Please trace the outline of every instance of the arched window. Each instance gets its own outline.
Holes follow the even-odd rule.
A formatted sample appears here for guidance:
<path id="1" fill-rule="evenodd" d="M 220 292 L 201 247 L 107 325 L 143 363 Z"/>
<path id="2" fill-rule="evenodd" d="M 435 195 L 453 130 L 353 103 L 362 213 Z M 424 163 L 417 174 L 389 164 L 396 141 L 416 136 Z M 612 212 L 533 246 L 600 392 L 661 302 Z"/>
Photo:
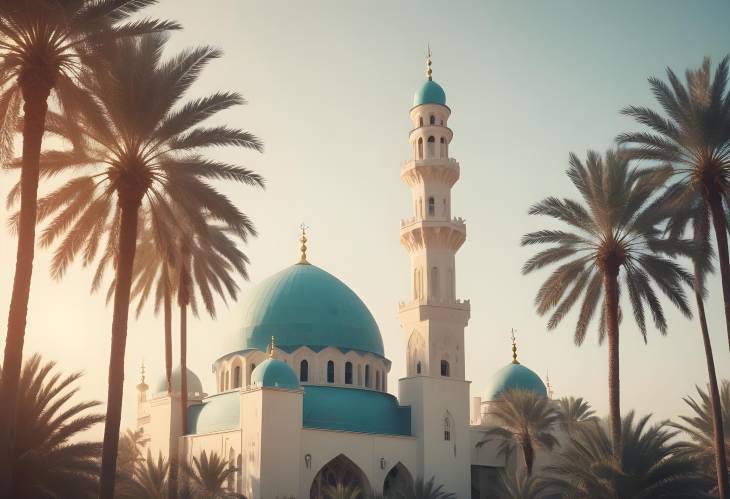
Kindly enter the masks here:
<path id="1" fill-rule="evenodd" d="M 420 361 L 418 361 L 416 365 L 416 374 L 421 374 L 421 372 L 422 366 Z"/>
<path id="2" fill-rule="evenodd" d="M 330 383 L 334 383 L 335 374 L 334 363 L 333 361 L 328 361 L 327 366 L 327 382 Z"/>
<path id="3" fill-rule="evenodd" d="M 440 140 L 440 157 L 443 158 L 447 156 L 446 151 L 446 146 L 444 137 L 441 137 Z"/>
<path id="4" fill-rule="evenodd" d="M 346 362 L 345 367 L 345 384 L 353 384 L 353 371 L 352 367 L 353 367 L 351 362 Z"/>
<path id="5" fill-rule="evenodd" d="M 427 158 L 431 158 L 435 157 L 435 139 L 433 136 L 429 136 L 427 140 Z"/>
<path id="6" fill-rule="evenodd" d="M 441 365 L 440 363 L 441 369 L 441 375 L 445 377 L 446 377 L 450 376 L 450 369 L 449 362 L 446 360 L 441 360 Z"/>
<path id="7" fill-rule="evenodd" d="M 371 383 L 370 382 L 370 367 L 371 366 L 367 365 L 365 367 L 365 387 L 370 388 Z"/>
<path id="8" fill-rule="evenodd" d="M 241 386 L 241 370 L 240 366 L 236 366 L 234 370 L 234 388 L 240 388 Z"/>
<path id="9" fill-rule="evenodd" d="M 418 147 L 417 151 L 418 151 L 417 155 L 417 159 L 423 159 L 423 141 L 421 137 L 419 137 L 418 142 Z"/>
<path id="10" fill-rule="evenodd" d="M 438 267 L 433 266 L 431 270 L 431 293 L 432 297 L 437 298 L 440 296 L 439 281 L 440 276 L 439 275 L 439 271 Z"/>
<path id="11" fill-rule="evenodd" d="M 376 379 L 375 386 L 376 390 L 380 391 L 380 371 L 378 370 L 376 370 Z"/>
<path id="12" fill-rule="evenodd" d="M 303 382 L 308 382 L 308 362 L 306 359 L 301 361 L 300 366 L 300 381 Z"/>
<path id="13" fill-rule="evenodd" d="M 436 119 L 434 115 L 430 115 L 429 121 L 430 125 L 434 125 L 436 121 Z"/>
<path id="14" fill-rule="evenodd" d="M 444 436 L 444 440 L 447 441 L 451 441 L 451 432 L 452 428 L 450 415 L 447 413 L 444 418 L 443 426 Z"/>
<path id="15" fill-rule="evenodd" d="M 430 216 L 434 216 L 435 214 L 435 201 L 434 197 L 429 197 L 428 202 L 428 215 Z"/>
<path id="16" fill-rule="evenodd" d="M 253 362 L 251 365 L 251 372 L 253 372 L 256 366 L 255 362 L 254 364 Z"/>
<path id="17" fill-rule="evenodd" d="M 423 126 L 423 119 L 420 115 L 419 118 L 419 126 Z"/>

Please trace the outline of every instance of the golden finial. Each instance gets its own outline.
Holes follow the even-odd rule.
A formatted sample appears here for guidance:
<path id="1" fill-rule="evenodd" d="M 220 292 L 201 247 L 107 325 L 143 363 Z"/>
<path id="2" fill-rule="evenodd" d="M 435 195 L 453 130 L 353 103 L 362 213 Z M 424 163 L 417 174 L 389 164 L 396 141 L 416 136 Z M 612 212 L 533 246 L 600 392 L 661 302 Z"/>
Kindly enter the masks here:
<path id="1" fill-rule="evenodd" d="M 511 329 L 512 351 L 512 356 L 513 358 L 512 363 L 515 364 L 519 364 L 518 360 L 517 359 L 517 347 L 516 342 L 515 329 Z"/>
<path id="2" fill-rule="evenodd" d="M 306 231 L 308 228 L 303 222 L 300 226 L 301 231 L 301 235 L 299 239 L 301 244 L 300 249 L 300 259 L 298 264 L 310 265 L 306 257 L 307 247 L 306 243 L 307 243 Z"/>
<path id="3" fill-rule="evenodd" d="M 141 366 L 140 370 L 141 380 L 137 387 L 139 391 L 145 391 L 148 389 L 148 385 L 146 383 L 146 372 L 144 362 L 144 360 L 142 360 Z"/>
<path id="4" fill-rule="evenodd" d="M 546 385 L 547 389 L 548 399 L 552 399 L 554 394 L 550 380 L 549 376 L 549 372 L 547 372 L 546 375 Z"/>
<path id="5" fill-rule="evenodd" d="M 271 342 L 269 348 L 269 358 L 274 358 L 275 346 L 275 338 L 273 335 L 271 338 Z"/>
<path id="6" fill-rule="evenodd" d="M 432 80 L 432 67 L 431 69 L 432 63 L 432 56 L 430 48 L 430 44 L 428 44 L 428 48 L 426 64 L 427 69 L 426 73 L 428 78 L 428 80 Z"/>

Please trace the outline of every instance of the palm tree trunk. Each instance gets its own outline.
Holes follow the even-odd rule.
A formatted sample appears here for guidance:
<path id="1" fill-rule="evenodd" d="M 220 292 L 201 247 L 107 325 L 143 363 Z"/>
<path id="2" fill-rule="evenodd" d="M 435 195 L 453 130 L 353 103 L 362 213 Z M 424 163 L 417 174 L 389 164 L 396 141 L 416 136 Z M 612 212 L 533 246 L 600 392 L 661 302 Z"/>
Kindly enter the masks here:
<path id="1" fill-rule="evenodd" d="M 47 101 L 52 85 L 43 79 L 25 75 L 20 82 L 24 103 L 23 153 L 21 176 L 21 201 L 15 273 L 9 311 L 2 375 L 0 379 L 0 497 L 10 497 L 12 488 L 12 476 L 15 447 L 15 423 L 18 388 L 21 366 L 33 264 L 39 175 L 39 162 L 47 110 Z"/>
<path id="2" fill-rule="evenodd" d="M 722 411 L 711 343 L 706 318 L 702 294 L 702 287 L 697 277 L 699 270 L 695 265 L 695 294 L 706 358 L 709 380 L 709 389 L 713 419 L 714 452 L 715 456 L 716 476 L 720 499 L 730 499 L 730 487 L 728 479 Z"/>
<path id="3" fill-rule="evenodd" d="M 99 499 L 113 499 L 114 493 L 120 422 L 123 396 L 124 363 L 131 284 L 137 237 L 138 213 L 141 197 L 124 202 L 120 193 L 121 219 L 119 241 L 119 252 L 115 283 L 112 329 L 112 340 L 109 371 L 107 405 L 103 445 L 99 495 Z"/>
<path id="4" fill-rule="evenodd" d="M 181 379 L 181 421 L 183 434 L 187 433 L 187 409 L 188 401 L 187 378 L 187 369 L 186 365 L 187 355 L 187 308 L 188 304 L 185 302 L 180 305 L 180 357 Z"/>
<path id="5" fill-rule="evenodd" d="M 170 398 L 170 421 L 173 420 L 173 411 L 175 410 L 173 389 L 172 384 L 172 298 L 169 284 L 165 283 L 163 303 L 165 343 L 165 353 L 166 373 L 168 388 L 168 395 Z M 170 425 L 168 453 L 169 457 L 169 474 L 168 499 L 176 499 L 178 488 L 178 469 L 176 456 L 177 446 L 173 444 L 173 439 L 177 437 L 174 432 L 174 427 Z"/>
<path id="6" fill-rule="evenodd" d="M 730 259 L 728 251 L 727 228 L 721 195 L 714 189 L 709 192 L 708 199 L 711 211 L 717 246 L 724 303 L 726 326 L 726 330 L 728 337 L 728 343 L 730 347 Z"/>
<path id="7" fill-rule="evenodd" d="M 535 454 L 534 453 L 534 449 L 531 440 L 528 438 L 526 442 L 523 445 L 523 453 L 527 474 L 528 477 L 532 475 Z"/>
<path id="8" fill-rule="evenodd" d="M 604 281 L 607 337 L 608 341 L 608 365 L 609 387 L 609 412 L 612 446 L 615 458 L 620 459 L 621 427 L 620 398 L 619 355 L 618 292 L 618 267 L 604 270 Z"/>

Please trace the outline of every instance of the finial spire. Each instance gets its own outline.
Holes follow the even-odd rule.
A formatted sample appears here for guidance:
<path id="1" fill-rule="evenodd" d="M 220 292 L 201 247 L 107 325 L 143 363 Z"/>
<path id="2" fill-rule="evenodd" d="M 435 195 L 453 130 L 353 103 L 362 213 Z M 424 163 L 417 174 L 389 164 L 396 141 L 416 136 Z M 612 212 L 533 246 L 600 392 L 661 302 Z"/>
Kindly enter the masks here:
<path id="1" fill-rule="evenodd" d="M 269 353 L 269 358 L 274 358 L 275 348 L 275 338 L 272 334 L 271 339 L 271 341 L 269 346 L 269 350 L 268 355 Z"/>
<path id="2" fill-rule="evenodd" d="M 426 73 L 428 78 L 428 80 L 432 80 L 432 54 L 430 48 L 430 44 L 428 44 L 427 47 L 427 54 L 426 65 L 427 69 Z"/>
<path id="3" fill-rule="evenodd" d="M 137 386 L 138 390 L 141 391 L 145 391 L 148 389 L 148 385 L 146 383 L 146 369 L 144 364 L 144 360 L 143 359 L 141 364 L 140 371 L 140 375 L 141 379 L 139 384 Z"/>
<path id="4" fill-rule="evenodd" d="M 300 249 L 300 259 L 298 264 L 309 265 L 306 257 L 307 247 L 306 243 L 307 243 L 306 231 L 308 228 L 303 222 L 300 226 L 301 234 L 299 240 L 301 244 Z"/>
<path id="5" fill-rule="evenodd" d="M 512 351 L 512 356 L 513 358 L 512 363 L 515 364 L 519 364 L 518 360 L 517 359 L 517 349 L 515 332 L 516 332 L 514 328 L 511 329 Z"/>
<path id="6" fill-rule="evenodd" d="M 549 372 L 547 372 L 546 375 L 546 385 L 548 397 L 548 399 L 552 399 L 554 394 L 552 386 L 550 380 L 549 376 Z"/>

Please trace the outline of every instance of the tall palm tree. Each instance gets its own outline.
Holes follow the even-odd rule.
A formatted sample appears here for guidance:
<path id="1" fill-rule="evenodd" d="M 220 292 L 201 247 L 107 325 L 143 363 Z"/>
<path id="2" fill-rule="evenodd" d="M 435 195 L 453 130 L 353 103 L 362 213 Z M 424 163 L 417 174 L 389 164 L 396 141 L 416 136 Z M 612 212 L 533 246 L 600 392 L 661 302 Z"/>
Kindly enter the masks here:
<path id="1" fill-rule="evenodd" d="M 711 212 L 717 248 L 725 309 L 726 331 L 730 346 L 730 261 L 728 251 L 726 210 L 730 202 L 730 94 L 727 90 L 728 72 L 728 60 L 726 56 L 717 67 L 713 76 L 710 60 L 706 58 L 697 70 L 687 70 L 684 83 L 671 69 L 667 69 L 667 82 L 653 77 L 649 79 L 650 87 L 665 115 L 643 106 L 631 106 L 623 109 L 622 113 L 635 119 L 639 123 L 648 127 L 650 132 L 624 133 L 617 138 L 618 142 L 632 146 L 630 152 L 633 157 L 658 161 L 671 164 L 676 180 L 673 186 L 674 200 L 677 205 L 691 206 L 699 202 Z M 709 227 L 699 225 L 698 229 L 709 231 Z M 704 233 L 698 237 L 704 239 Z"/>
<path id="2" fill-rule="evenodd" d="M 394 492 L 392 496 L 395 499 L 456 499 L 456 495 L 443 491 L 443 485 L 436 485 L 434 476 L 426 481 L 420 477 L 412 483 L 405 485 Z"/>
<path id="3" fill-rule="evenodd" d="M 12 482 L 10 461 L 15 435 L 15 408 L 21 364 L 34 255 L 40 156 L 44 131 L 55 127 L 57 115 L 48 112 L 48 98 L 53 94 L 70 123 L 76 121 L 80 113 L 93 104 L 85 92 L 79 90 L 75 76 L 79 70 L 89 67 L 99 68 L 99 61 L 89 49 L 109 39 L 180 28 L 176 23 L 148 19 L 120 24 L 123 20 L 156 1 L 152 0 L 113 0 L 83 1 L 11 0 L 0 2 L 0 162 L 4 163 L 12 151 L 13 139 L 18 125 L 22 126 L 23 145 L 20 182 L 15 194 L 20 196 L 20 210 L 15 274 L 9 312 L 4 357 L 4 374 L 0 382 L 0 496 L 8 494 Z"/>
<path id="4" fill-rule="evenodd" d="M 693 414 L 689 416 L 679 416 L 680 422 L 674 422 L 669 425 L 683 432 L 690 440 L 679 443 L 679 454 L 698 464 L 701 471 L 710 477 L 714 475 L 716 481 L 716 447 L 715 442 L 716 436 L 715 425 L 716 417 L 714 413 L 714 403 L 708 392 L 696 387 L 699 399 L 688 396 L 684 398 L 685 403 L 689 406 Z M 723 380 L 721 391 L 721 414 L 720 421 L 725 433 L 730 432 L 730 382 Z M 722 447 L 727 452 L 730 448 L 730 442 L 725 441 Z M 729 471 L 726 467 L 724 475 L 727 476 Z M 713 492 L 719 492 L 719 483 L 718 490 Z"/>
<path id="5" fill-rule="evenodd" d="M 218 221 L 243 238 L 250 230 L 250 221 L 230 200 L 206 181 L 214 178 L 250 183 L 250 171 L 242 167 L 205 159 L 195 151 L 212 146 L 237 146 L 261 151 L 261 143 L 250 133 L 225 126 L 199 126 L 201 122 L 218 112 L 245 102 L 238 94 L 221 92 L 180 105 L 180 100 L 206 64 L 221 55 L 217 49 L 202 47 L 186 51 L 166 62 L 160 59 L 166 38 L 160 35 L 150 35 L 137 39 L 125 39 L 99 48 L 107 63 L 106 71 L 82 74 L 83 85 L 95 95 L 103 114 L 86 113 L 80 122 L 86 142 L 71 153 L 63 168 L 77 170 L 77 176 L 41 200 L 40 219 L 54 216 L 44 231 L 40 244 L 51 245 L 63 235 L 52 260 L 52 275 L 59 279 L 73 260 L 81 254 L 84 265 L 99 259 L 94 284 L 101 280 L 107 267 L 115 268 L 114 304 L 106 418 L 100 489 L 100 499 L 112 499 L 113 493 L 122 398 L 124 361 L 129 305 L 140 213 L 149 212 L 152 229 L 161 233 L 157 240 L 174 241 L 177 233 L 174 213 L 181 211 L 192 226 L 205 229 L 209 219 Z M 105 240 L 106 250 L 97 251 Z"/>
<path id="6" fill-rule="evenodd" d="M 226 488 L 228 482 L 238 470 L 215 452 L 211 452 L 209 456 L 204 450 L 199 456 L 194 456 L 191 464 L 183 463 L 183 470 L 185 476 L 189 482 L 189 488 L 194 497 L 201 499 L 231 499 L 241 497 L 240 495 L 228 491 Z"/>
<path id="7" fill-rule="evenodd" d="M 665 423 L 648 426 L 649 415 L 635 421 L 634 412 L 629 412 L 624 419 L 620 455 L 616 454 L 611 440 L 603 424 L 593 423 L 581 427 L 571 445 L 562 452 L 557 463 L 546 468 L 547 483 L 561 492 L 560 497 L 575 499 L 642 499 L 659 497 L 669 499 L 698 499 L 709 496 L 704 492 L 708 482 L 700 476 L 694 463 L 677 455 L 679 444 L 671 442 L 677 433 L 668 430 Z"/>
<path id="8" fill-rule="evenodd" d="M 595 411 L 591 408 L 590 404 L 581 397 L 575 398 L 571 396 L 562 398 L 558 401 L 560 410 L 560 426 L 570 435 L 574 434 L 578 427 L 586 423 L 596 421 Z"/>
<path id="9" fill-rule="evenodd" d="M 673 205 L 677 189 L 684 189 L 674 184 L 657 203 L 668 204 L 670 208 L 674 208 L 672 217 L 668 222 L 666 230 L 672 238 L 679 239 L 683 234 L 687 226 L 691 226 L 692 230 L 694 248 L 691 255 L 694 266 L 694 293 L 706 360 L 708 375 L 708 387 L 712 417 L 713 438 L 712 443 L 715 462 L 715 475 L 719 497 L 726 499 L 730 499 L 730 482 L 727 472 L 727 453 L 725 443 L 725 428 L 723 424 L 722 409 L 712 347 L 704 304 L 706 293 L 705 281 L 707 275 L 713 272 L 713 249 L 710 241 L 709 224 L 710 215 L 708 206 L 697 196 L 690 203 L 679 207 Z"/>
<path id="10" fill-rule="evenodd" d="M 484 437 L 475 445 L 479 447 L 495 439 L 500 441 L 498 455 L 503 455 L 507 457 L 518 447 L 521 451 L 527 475 L 532 475 L 536 448 L 551 450 L 559 444 L 554 434 L 561 419 L 561 415 L 559 411 L 550 400 L 541 396 L 530 390 L 508 390 L 501 394 L 499 398 L 490 406 L 490 415 L 498 425 L 484 432 Z"/>
<path id="11" fill-rule="evenodd" d="M 181 398 L 180 405 L 182 428 L 187 429 L 187 412 L 188 402 L 186 357 L 187 351 L 187 312 L 189 307 L 194 315 L 198 316 L 198 296 L 210 317 L 215 317 L 216 311 L 214 296 L 235 299 L 239 290 L 234 273 L 248 279 L 247 265 L 249 261 L 234 239 L 236 233 L 225 227 L 212 223 L 200 229 L 185 222 L 185 213 L 178 213 L 175 218 L 183 228 L 184 237 L 179 237 L 171 245 L 170 241 L 155 241 L 156 232 L 147 229 L 140 239 L 140 258 L 136 259 L 134 286 L 131 293 L 138 298 L 138 312 L 154 291 L 155 310 L 163 305 L 165 317 L 165 331 L 166 359 L 171 359 L 171 339 L 167 336 L 171 331 L 171 295 L 176 292 L 180 315 L 180 336 Z M 177 464 L 172 450 L 170 456 L 170 494 L 172 499 L 177 492 Z M 250 183 L 263 186 L 263 180 L 259 175 L 250 172 Z M 245 236 L 256 234 L 250 223 Z M 168 390 L 170 385 L 170 374 L 168 374 Z"/>
<path id="12" fill-rule="evenodd" d="M 134 431 L 128 429 L 120 439 L 118 448 L 117 471 L 117 484 L 115 497 L 123 497 L 130 484 L 134 479 L 136 469 L 138 465 L 143 463 L 144 459 L 141 449 L 142 446 L 140 440 L 143 434 L 140 430 Z"/>
<path id="13" fill-rule="evenodd" d="M 662 334 L 666 334 L 667 326 L 662 307 L 652 286 L 652 281 L 685 316 L 692 316 L 681 284 L 692 284 L 692 276 L 663 254 L 681 254 L 687 245 L 680 241 L 662 239 L 657 226 L 667 215 L 650 203 L 673 171 L 666 167 L 639 169 L 630 165 L 628 157 L 619 151 L 608 151 L 603 159 L 597 152 L 589 152 L 585 165 L 571 153 L 568 176 L 581 195 L 586 206 L 570 199 L 547 198 L 530 208 L 529 214 L 546 215 L 567 224 L 574 231 L 544 230 L 524 235 L 522 245 L 553 243 L 552 247 L 542 251 L 527 261 L 522 269 L 525 274 L 568 259 L 567 263 L 562 263 L 543 284 L 536 297 L 537 312 L 542 315 L 553 309 L 547 329 L 554 329 L 579 299 L 583 297 L 575 333 L 575 343 L 581 346 L 592 318 L 603 295 L 599 327 L 599 341 L 608 338 L 609 400 L 612 439 L 616 446 L 621 440 L 619 365 L 619 333 L 621 272 L 636 323 L 646 342 L 646 330 L 644 304 L 648 306 L 656 326 Z"/>
<path id="14" fill-rule="evenodd" d="M 103 421 L 103 415 L 88 412 L 102 404 L 98 402 L 72 402 L 78 390 L 77 382 L 81 376 L 81 372 L 65 376 L 55 370 L 55 362 L 43 362 L 39 355 L 34 355 L 25 361 L 19 380 L 19 395 L 17 403 L 18 425 L 13 459 L 11 463 L 14 479 L 9 497 L 17 499 L 38 499 L 42 497 L 79 498 L 92 498 L 97 489 L 98 459 L 102 447 L 99 443 L 84 441 L 79 437 L 82 433 Z"/>

